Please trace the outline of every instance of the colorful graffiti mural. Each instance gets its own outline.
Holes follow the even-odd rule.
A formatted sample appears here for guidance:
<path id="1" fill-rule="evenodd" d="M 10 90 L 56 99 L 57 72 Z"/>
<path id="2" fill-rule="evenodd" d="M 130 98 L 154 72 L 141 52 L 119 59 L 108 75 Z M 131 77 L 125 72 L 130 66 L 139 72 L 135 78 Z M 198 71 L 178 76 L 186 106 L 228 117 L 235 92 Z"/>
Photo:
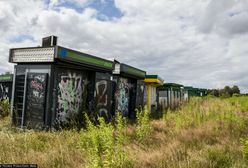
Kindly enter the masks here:
<path id="1" fill-rule="evenodd" d="M 61 122 L 66 122 L 69 117 L 74 114 L 79 112 L 82 106 L 82 97 L 84 89 L 84 85 L 87 81 L 83 79 L 83 75 L 82 74 L 72 73 L 68 72 L 65 76 L 65 74 L 61 75 L 59 79 L 60 79 L 58 86 L 58 107 L 56 119 Z"/>
<path id="2" fill-rule="evenodd" d="M 128 79 L 124 78 L 120 78 L 119 81 L 117 88 L 116 95 L 117 104 L 117 108 L 116 111 L 118 112 L 122 112 L 120 113 L 124 116 L 128 116 L 129 105 L 130 93 L 130 89 L 132 85 L 128 83 Z"/>

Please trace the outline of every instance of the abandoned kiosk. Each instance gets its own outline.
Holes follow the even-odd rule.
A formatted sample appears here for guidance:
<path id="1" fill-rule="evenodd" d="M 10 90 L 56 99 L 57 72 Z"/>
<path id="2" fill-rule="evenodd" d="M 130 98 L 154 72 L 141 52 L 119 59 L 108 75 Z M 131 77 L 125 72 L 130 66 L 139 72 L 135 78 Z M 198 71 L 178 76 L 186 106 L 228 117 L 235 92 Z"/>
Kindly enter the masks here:
<path id="1" fill-rule="evenodd" d="M 10 50 L 10 62 L 16 63 L 14 73 L 14 83 L 12 105 L 11 109 L 13 122 L 16 126 L 33 128 L 40 127 L 53 127 L 59 125 L 65 125 L 74 122 L 81 123 L 84 111 L 92 115 L 100 114 L 99 115 L 109 119 L 116 113 L 115 106 L 126 101 L 125 96 L 119 96 L 117 102 L 115 98 L 117 90 L 121 93 L 122 86 L 129 96 L 136 94 L 137 80 L 133 82 L 135 91 L 126 91 L 125 84 L 124 87 L 118 79 L 116 83 L 113 79 L 114 62 L 93 56 L 56 45 L 56 37 L 53 36 L 48 38 L 44 38 L 42 47 L 18 48 Z M 131 97 L 128 101 L 129 106 L 137 106 L 131 103 Z"/>
<path id="2" fill-rule="evenodd" d="M 179 106 L 181 101 L 183 101 L 183 85 L 174 83 L 166 83 L 161 86 L 158 87 L 158 93 L 159 105 L 160 105 L 162 109 L 171 108 L 169 109 L 174 109 Z"/>

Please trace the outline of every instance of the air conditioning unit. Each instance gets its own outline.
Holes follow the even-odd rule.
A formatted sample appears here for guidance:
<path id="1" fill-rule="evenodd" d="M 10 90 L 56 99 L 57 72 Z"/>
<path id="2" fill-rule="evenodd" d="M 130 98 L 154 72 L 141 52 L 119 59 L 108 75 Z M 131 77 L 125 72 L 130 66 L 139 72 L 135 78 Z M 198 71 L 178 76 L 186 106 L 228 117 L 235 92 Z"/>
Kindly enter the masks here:
<path id="1" fill-rule="evenodd" d="M 55 36 L 48 36 L 50 37 L 46 37 L 42 38 L 42 47 L 47 47 L 56 46 L 57 44 L 57 37 Z"/>

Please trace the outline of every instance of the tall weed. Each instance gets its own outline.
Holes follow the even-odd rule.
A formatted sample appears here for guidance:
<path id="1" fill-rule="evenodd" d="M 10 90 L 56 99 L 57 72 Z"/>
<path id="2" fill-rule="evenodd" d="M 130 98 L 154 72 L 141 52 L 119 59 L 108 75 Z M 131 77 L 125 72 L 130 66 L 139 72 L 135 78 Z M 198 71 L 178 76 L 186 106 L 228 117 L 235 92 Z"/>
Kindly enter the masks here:
<path id="1" fill-rule="evenodd" d="M 137 109 L 137 120 L 136 135 L 138 139 L 138 140 L 143 141 L 143 140 L 151 135 L 152 129 L 150 122 L 149 116 L 149 112 L 146 106 L 144 109 L 145 110 L 143 110 L 138 111 Z"/>
<path id="2" fill-rule="evenodd" d="M 91 168 L 108 167 L 130 167 L 131 163 L 128 159 L 127 155 L 123 149 L 123 144 L 124 140 L 122 132 L 122 129 L 124 121 L 123 120 L 120 124 L 120 118 L 118 118 L 119 122 L 119 124 L 117 121 L 117 133 L 115 136 L 114 131 L 115 131 L 114 126 L 110 123 L 106 123 L 103 118 L 99 117 L 98 119 L 99 121 L 99 125 L 95 125 L 89 120 L 88 116 L 86 116 L 87 130 L 83 130 L 81 133 L 81 146 L 84 152 L 86 153 L 87 157 L 87 166 Z"/>

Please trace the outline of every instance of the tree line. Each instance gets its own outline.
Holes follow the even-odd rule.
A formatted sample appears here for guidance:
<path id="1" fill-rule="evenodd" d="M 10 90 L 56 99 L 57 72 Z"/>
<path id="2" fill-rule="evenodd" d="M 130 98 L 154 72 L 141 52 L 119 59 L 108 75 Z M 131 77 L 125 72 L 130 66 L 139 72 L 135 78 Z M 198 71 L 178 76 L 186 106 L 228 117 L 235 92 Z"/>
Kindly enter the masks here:
<path id="1" fill-rule="evenodd" d="M 208 91 L 210 95 L 217 97 L 232 97 L 234 95 L 240 95 L 240 90 L 238 86 L 235 85 L 231 87 L 230 86 L 226 86 L 222 89 L 211 89 Z"/>

